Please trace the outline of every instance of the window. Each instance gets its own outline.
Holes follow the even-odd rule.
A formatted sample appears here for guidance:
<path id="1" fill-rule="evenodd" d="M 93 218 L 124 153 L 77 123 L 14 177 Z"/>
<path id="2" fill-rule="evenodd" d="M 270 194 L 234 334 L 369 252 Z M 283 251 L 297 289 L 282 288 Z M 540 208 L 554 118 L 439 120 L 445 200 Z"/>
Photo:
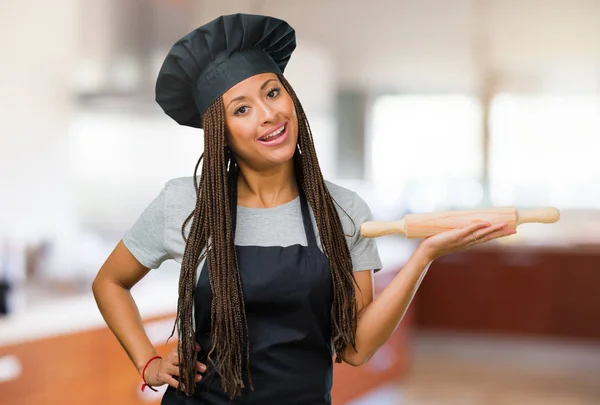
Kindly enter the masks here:
<path id="1" fill-rule="evenodd" d="M 476 98 L 464 95 L 400 95 L 380 97 L 375 101 L 372 112 L 371 174 L 374 185 L 385 193 L 384 197 L 396 203 L 405 203 L 407 211 L 422 212 L 442 209 L 469 208 L 479 204 L 483 195 L 480 179 L 483 164 L 481 126 L 481 110 L 479 102 Z"/>
<path id="2" fill-rule="evenodd" d="M 551 205 L 563 208 L 585 208 L 600 207 L 600 98 L 596 96 L 574 95 L 565 96 L 555 95 L 522 95 L 500 94 L 494 98 L 491 108 L 490 127 L 490 192 L 493 205 L 541 206 Z"/>

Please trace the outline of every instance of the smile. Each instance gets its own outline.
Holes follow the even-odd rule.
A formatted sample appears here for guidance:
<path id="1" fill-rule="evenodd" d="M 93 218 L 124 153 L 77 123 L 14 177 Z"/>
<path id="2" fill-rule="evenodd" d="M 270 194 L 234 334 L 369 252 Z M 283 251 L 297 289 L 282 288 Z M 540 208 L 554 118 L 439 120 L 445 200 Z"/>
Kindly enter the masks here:
<path id="1" fill-rule="evenodd" d="M 282 144 L 287 139 L 288 131 L 288 127 L 287 123 L 270 133 L 259 138 L 258 141 L 262 144 L 268 146 L 276 146 Z"/>

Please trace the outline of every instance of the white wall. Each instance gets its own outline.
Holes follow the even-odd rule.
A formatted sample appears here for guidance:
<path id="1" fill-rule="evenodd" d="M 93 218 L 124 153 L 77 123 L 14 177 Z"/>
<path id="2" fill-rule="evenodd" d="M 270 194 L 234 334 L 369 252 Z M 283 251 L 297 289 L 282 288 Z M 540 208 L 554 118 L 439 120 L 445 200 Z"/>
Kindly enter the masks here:
<path id="1" fill-rule="evenodd" d="M 305 1 L 301 2 L 266 0 L 259 11 L 288 19 L 297 29 L 300 40 L 312 40 L 331 50 L 337 67 L 340 84 L 349 87 L 371 87 L 412 91 L 469 91 L 478 89 L 479 57 L 487 57 L 498 79 L 507 86 L 542 75 L 543 86 L 556 86 L 556 80 L 565 80 L 580 89 L 584 86 L 573 81 L 574 75 L 587 86 L 595 84 L 600 73 L 600 2 L 593 0 L 385 0 L 370 1 L 358 0 Z M 482 44 L 485 55 L 474 54 L 474 47 L 483 36 L 488 36 L 488 40 Z"/>
<path id="2" fill-rule="evenodd" d="M 304 42 L 330 53 L 336 82 L 345 87 L 375 89 L 379 91 L 426 91 L 431 92 L 478 91 L 483 76 L 491 74 L 499 88 L 563 89 L 586 90 L 598 86 L 600 73 L 600 2 L 595 0 L 305 0 L 235 0 L 223 1 L 199 0 L 192 3 L 180 2 L 181 7 L 190 7 L 191 21 L 189 26 L 181 27 L 181 34 L 222 14 L 239 12 L 262 13 L 284 18 L 296 28 L 300 47 Z M 83 19 L 87 24 L 86 49 L 94 49 L 103 61 L 107 59 L 107 44 L 118 41 L 110 27 L 111 13 L 119 12 L 114 0 L 79 0 L 85 2 L 89 15 Z M 484 72 L 487 65 L 491 71 Z"/>
<path id="3" fill-rule="evenodd" d="M 242 12 L 266 13 L 287 19 L 297 30 L 298 47 L 287 73 L 306 107 L 315 135 L 315 140 L 326 175 L 334 174 L 335 124 L 330 114 L 334 92 L 339 86 L 389 91 L 477 91 L 486 62 L 501 89 L 524 88 L 600 91 L 600 1 L 590 0 L 437 0 L 284 0 L 241 0 L 222 2 L 203 0 L 195 3 L 195 24 L 182 28 L 182 33 L 223 13 Z M 112 46 L 118 41 L 110 25 L 116 1 L 82 0 L 58 0 L 50 2 L 27 0 L 0 1 L 0 90 L 0 235 L 37 239 L 50 235 L 64 235 L 68 240 L 78 225 L 72 218 L 77 214 L 95 223 L 107 218 L 107 224 L 127 221 L 145 205 L 168 176 L 191 174 L 203 139 L 181 129 L 158 113 L 157 118 L 115 111 L 107 113 L 106 120 L 89 131 L 84 123 L 102 118 L 78 115 L 72 130 L 83 130 L 81 138 L 69 139 L 68 127 L 76 112 L 71 92 L 74 69 L 89 58 L 91 66 L 106 64 L 111 58 Z M 88 154 L 70 152 L 74 144 L 87 141 Z M 487 3 L 488 15 L 476 14 Z M 98 142 L 96 150 L 91 154 L 92 142 Z"/>
<path id="4" fill-rule="evenodd" d="M 60 0 L 49 2 L 42 2 L 31 0 L 0 1 L 0 48 L 3 52 L 0 67 L 0 236 L 9 234 L 11 238 L 22 238 L 37 237 L 41 234 L 54 234 L 69 226 L 70 194 L 68 158 L 68 146 L 66 130 L 72 111 L 71 95 L 69 89 L 70 72 L 75 59 L 74 42 L 77 37 L 77 0 Z"/>
<path id="5" fill-rule="evenodd" d="M 115 102 L 114 106 L 78 111 L 70 128 L 70 157 L 78 214 L 85 225 L 105 228 L 122 229 L 132 221 L 158 193 L 166 181 L 172 178 L 193 175 L 194 167 L 203 150 L 204 138 L 201 130 L 180 126 L 160 111 L 158 107 Z M 296 52 L 286 71 L 288 77 L 302 102 L 310 121 L 322 169 L 326 176 L 331 177 L 335 169 L 335 127 L 333 113 L 334 81 L 330 60 L 319 48 L 304 44 Z"/>

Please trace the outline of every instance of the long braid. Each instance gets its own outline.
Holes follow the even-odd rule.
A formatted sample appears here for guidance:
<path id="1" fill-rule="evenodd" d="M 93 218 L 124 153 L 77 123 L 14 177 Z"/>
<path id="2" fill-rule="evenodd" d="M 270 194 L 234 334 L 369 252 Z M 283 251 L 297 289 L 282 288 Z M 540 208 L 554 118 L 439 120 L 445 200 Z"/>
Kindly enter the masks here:
<path id="1" fill-rule="evenodd" d="M 199 185 L 196 189 L 196 208 L 183 224 L 182 233 L 185 239 L 184 229 L 191 218 L 192 223 L 182 261 L 182 268 L 180 277 L 177 322 L 179 326 L 180 385 L 180 390 L 189 395 L 194 394 L 195 382 L 195 340 L 193 330 L 193 320 L 194 292 L 198 266 L 203 258 L 207 259 L 208 276 L 212 293 L 211 314 L 211 345 L 208 355 L 209 363 L 221 377 L 224 391 L 229 392 L 232 397 L 238 395 L 245 386 L 242 369 L 249 369 L 249 346 L 241 279 L 239 274 L 234 242 L 234 235 L 231 221 L 230 192 L 229 188 L 234 186 L 229 181 L 228 170 L 237 170 L 225 152 L 225 119 L 222 99 L 218 99 L 207 110 L 204 119 L 205 152 L 199 161 L 194 174 L 194 182 L 197 183 L 197 170 L 200 160 L 204 160 Z"/>
<path id="2" fill-rule="evenodd" d="M 323 251 L 329 260 L 332 279 L 334 296 L 331 316 L 332 330 L 332 339 L 336 354 L 336 362 L 341 362 L 341 352 L 346 345 L 350 345 L 355 349 L 355 340 L 357 321 L 357 305 L 354 286 L 355 282 L 349 250 L 344 234 L 343 228 L 320 168 L 308 120 L 295 92 L 282 74 L 278 77 L 294 102 L 298 118 L 298 142 L 301 153 L 296 155 L 300 162 L 301 172 L 299 177 L 308 201 L 313 210 L 319 233 Z"/>
<path id="3" fill-rule="evenodd" d="M 205 152 L 200 158 L 194 172 L 194 181 L 196 192 L 196 206 L 181 228 L 184 239 L 187 222 L 192 221 L 182 261 L 176 324 L 179 328 L 180 390 L 189 395 L 194 394 L 195 382 L 195 339 L 193 329 L 194 292 L 198 266 L 203 258 L 207 258 L 209 282 L 212 291 L 211 316 L 211 347 L 208 354 L 209 361 L 222 380 L 222 387 L 232 398 L 239 395 L 246 386 L 243 375 L 245 370 L 249 387 L 253 389 L 249 371 L 250 361 L 248 331 L 241 280 L 234 242 L 234 234 L 231 220 L 230 187 L 236 187 L 238 168 L 225 143 L 225 114 L 222 98 L 218 98 L 207 110 L 204 117 Z M 357 321 L 357 306 L 354 289 L 354 279 L 349 251 L 340 220 L 320 169 L 308 121 L 300 103 L 290 84 L 280 75 L 280 80 L 294 102 L 298 118 L 298 144 L 301 152 L 295 155 L 298 179 L 315 216 L 323 251 L 329 260 L 334 294 L 331 316 L 332 339 L 336 355 L 336 362 L 341 362 L 341 352 L 346 345 L 354 347 Z M 203 164 L 199 187 L 197 179 L 197 169 L 203 159 Z"/>

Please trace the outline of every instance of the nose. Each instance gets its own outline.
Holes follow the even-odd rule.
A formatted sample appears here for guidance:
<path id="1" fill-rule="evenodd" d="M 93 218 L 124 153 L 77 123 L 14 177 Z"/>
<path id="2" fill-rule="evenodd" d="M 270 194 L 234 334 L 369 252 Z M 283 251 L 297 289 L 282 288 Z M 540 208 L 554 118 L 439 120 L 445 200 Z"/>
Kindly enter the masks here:
<path id="1" fill-rule="evenodd" d="M 263 102 L 262 104 L 261 102 L 259 109 L 261 116 L 260 115 L 260 120 L 262 124 L 270 124 L 274 122 L 278 114 L 278 112 L 274 106 L 269 104 L 270 103 Z"/>

